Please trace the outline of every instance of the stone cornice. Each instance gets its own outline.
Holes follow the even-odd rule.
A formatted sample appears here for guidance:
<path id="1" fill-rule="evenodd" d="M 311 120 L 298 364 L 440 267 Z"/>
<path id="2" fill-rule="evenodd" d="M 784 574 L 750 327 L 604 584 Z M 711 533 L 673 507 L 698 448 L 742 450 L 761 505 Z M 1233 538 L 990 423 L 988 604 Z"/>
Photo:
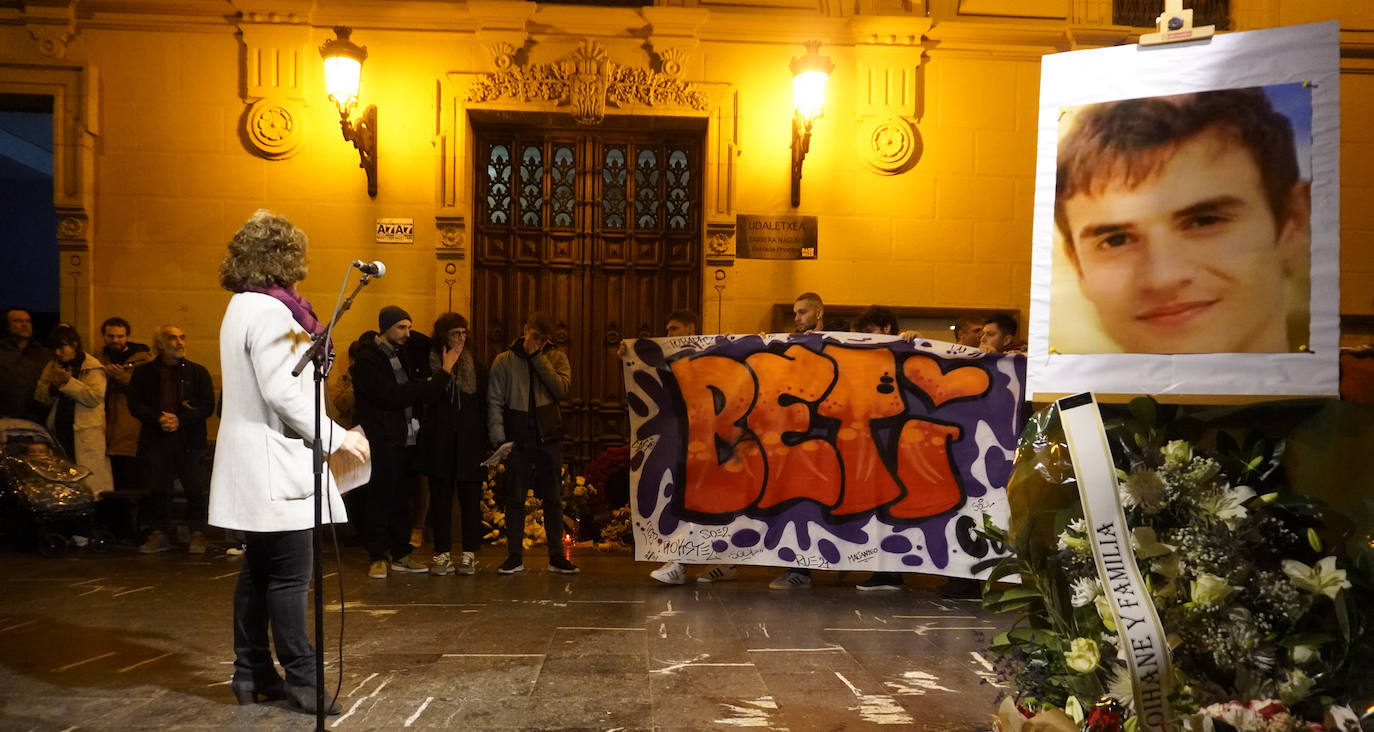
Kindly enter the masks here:
<path id="1" fill-rule="evenodd" d="M 1051 21 L 1043 22 L 1026 21 L 1017 23 L 991 22 L 947 21 L 936 23 L 927 34 L 928 46 L 932 52 L 970 51 L 1035 56 L 1070 50 L 1073 46 L 1073 39 L 1068 26 L 1064 23 Z"/>

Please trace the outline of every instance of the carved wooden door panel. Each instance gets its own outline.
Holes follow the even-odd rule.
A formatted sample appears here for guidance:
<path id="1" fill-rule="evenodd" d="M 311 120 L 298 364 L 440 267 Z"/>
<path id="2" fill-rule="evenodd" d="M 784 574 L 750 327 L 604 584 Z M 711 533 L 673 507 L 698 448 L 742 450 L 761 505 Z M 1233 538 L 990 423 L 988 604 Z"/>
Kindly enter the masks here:
<path id="1" fill-rule="evenodd" d="M 549 312 L 558 326 L 553 341 L 569 355 L 574 383 L 564 403 L 565 459 L 579 467 L 601 449 L 628 441 L 623 380 L 617 349 L 622 338 L 659 336 L 670 313 L 684 307 L 700 313 L 701 135 L 700 131 L 617 131 L 494 125 L 477 127 L 474 173 L 473 345 L 486 364 L 521 335 L 524 318 L 532 309 Z"/>

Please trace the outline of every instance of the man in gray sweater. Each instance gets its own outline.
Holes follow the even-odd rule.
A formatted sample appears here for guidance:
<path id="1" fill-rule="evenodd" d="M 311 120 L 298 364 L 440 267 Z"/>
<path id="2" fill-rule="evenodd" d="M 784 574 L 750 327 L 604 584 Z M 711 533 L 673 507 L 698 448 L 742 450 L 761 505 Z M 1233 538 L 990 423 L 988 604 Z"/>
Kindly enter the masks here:
<path id="1" fill-rule="evenodd" d="M 549 572 L 576 574 L 579 570 L 562 553 L 563 528 L 560 483 L 563 432 L 558 403 L 570 387 L 571 373 L 568 357 L 549 342 L 554 329 L 551 316 L 535 311 L 526 319 L 522 336 L 496 357 L 490 369 L 488 396 L 488 427 L 491 444 L 498 448 L 508 441 L 514 444 L 508 458 L 505 529 L 509 557 L 498 569 L 499 574 L 513 574 L 524 571 L 523 550 L 526 492 L 532 488 L 542 502 L 544 524 L 549 555 Z"/>

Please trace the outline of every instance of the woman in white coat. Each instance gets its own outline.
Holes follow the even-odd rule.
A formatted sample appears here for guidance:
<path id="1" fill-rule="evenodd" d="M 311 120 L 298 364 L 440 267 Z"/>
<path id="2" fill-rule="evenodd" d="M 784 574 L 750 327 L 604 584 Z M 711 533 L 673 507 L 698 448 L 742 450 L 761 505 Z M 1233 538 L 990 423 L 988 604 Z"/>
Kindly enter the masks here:
<path id="1" fill-rule="evenodd" d="M 316 707 L 314 651 L 307 630 L 307 594 L 311 573 L 314 523 L 312 451 L 309 442 L 314 430 L 313 378 L 309 368 L 296 378 L 290 372 L 321 326 L 310 306 L 294 289 L 305 276 L 306 235 L 284 218 L 259 209 L 235 235 L 220 269 L 221 286 L 233 293 L 219 330 L 223 389 L 223 410 L 217 437 L 209 507 L 209 524 L 246 533 L 246 549 L 234 596 L 234 675 L 230 686 L 240 704 L 252 704 L 260 698 L 289 700 L 297 709 L 314 714 Z M 322 423 L 325 451 L 341 450 L 358 460 L 368 459 L 367 440 L 325 418 Z M 330 480 L 324 510 L 324 522 L 341 523 L 348 520 L 339 493 Z M 285 677 L 284 684 L 273 664 L 268 642 L 269 627 Z"/>
<path id="2" fill-rule="evenodd" d="M 60 325 L 49 340 L 55 358 L 45 365 L 37 383 L 35 397 L 40 403 L 52 405 L 47 422 L 48 429 L 63 447 L 74 462 L 90 470 L 86 483 L 96 495 L 114 490 L 112 474 L 106 451 L 106 420 L 105 400 L 107 385 L 106 375 L 98 359 L 84 351 L 78 333 L 70 326 Z"/>

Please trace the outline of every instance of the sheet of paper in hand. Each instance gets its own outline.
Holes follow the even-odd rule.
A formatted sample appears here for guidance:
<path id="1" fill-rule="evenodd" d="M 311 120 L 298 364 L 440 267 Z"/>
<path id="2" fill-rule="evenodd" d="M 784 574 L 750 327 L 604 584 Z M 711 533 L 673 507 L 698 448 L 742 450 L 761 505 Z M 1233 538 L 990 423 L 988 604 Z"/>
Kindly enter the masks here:
<path id="1" fill-rule="evenodd" d="M 334 481 L 341 495 L 368 483 L 371 479 L 372 465 L 371 460 L 361 461 L 341 451 L 337 451 L 327 457 L 327 462 Z M 362 428 L 358 426 L 350 429 L 362 435 Z"/>

